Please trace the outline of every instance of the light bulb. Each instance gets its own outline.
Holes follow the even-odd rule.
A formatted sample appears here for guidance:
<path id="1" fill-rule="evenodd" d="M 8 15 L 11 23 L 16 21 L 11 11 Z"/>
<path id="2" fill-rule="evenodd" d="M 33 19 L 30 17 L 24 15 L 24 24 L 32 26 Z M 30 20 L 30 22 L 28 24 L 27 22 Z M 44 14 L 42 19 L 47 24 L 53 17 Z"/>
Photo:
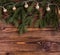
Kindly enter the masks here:
<path id="1" fill-rule="evenodd" d="M 39 9 L 39 4 L 37 2 L 36 9 Z"/>
<path id="2" fill-rule="evenodd" d="M 15 5 L 12 9 L 15 11 L 16 9 Z"/>
<path id="3" fill-rule="evenodd" d="M 26 1 L 24 7 L 27 8 L 28 8 L 28 5 Z"/>
<path id="4" fill-rule="evenodd" d="M 60 8 L 58 11 L 59 15 L 60 13 Z"/>
<path id="5" fill-rule="evenodd" d="M 7 9 L 5 8 L 3 8 L 3 12 L 7 12 Z"/>
<path id="6" fill-rule="evenodd" d="M 49 6 L 45 9 L 48 11 L 50 11 L 50 7 Z"/>

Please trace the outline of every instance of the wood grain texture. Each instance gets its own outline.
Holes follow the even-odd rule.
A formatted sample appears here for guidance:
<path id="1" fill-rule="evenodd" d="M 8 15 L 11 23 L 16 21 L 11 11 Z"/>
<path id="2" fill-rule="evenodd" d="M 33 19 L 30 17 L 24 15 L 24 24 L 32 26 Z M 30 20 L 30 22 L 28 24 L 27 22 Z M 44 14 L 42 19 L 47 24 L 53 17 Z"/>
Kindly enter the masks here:
<path id="1" fill-rule="evenodd" d="M 28 28 L 28 32 L 27 32 L 23 34 L 20 34 L 20 35 L 16 32 L 18 31 L 17 28 L 9 24 L 8 25 L 0 21 L 0 55 L 9 55 L 7 54 L 12 55 L 60 55 L 60 31 L 56 31 L 55 29 L 50 28 L 46 29 L 48 28 L 41 29 L 35 28 L 36 29 L 32 28 Z"/>
<path id="2" fill-rule="evenodd" d="M 60 53 L 49 53 L 43 52 L 39 51 L 41 52 L 22 52 L 10 53 L 13 55 L 60 55 Z"/>

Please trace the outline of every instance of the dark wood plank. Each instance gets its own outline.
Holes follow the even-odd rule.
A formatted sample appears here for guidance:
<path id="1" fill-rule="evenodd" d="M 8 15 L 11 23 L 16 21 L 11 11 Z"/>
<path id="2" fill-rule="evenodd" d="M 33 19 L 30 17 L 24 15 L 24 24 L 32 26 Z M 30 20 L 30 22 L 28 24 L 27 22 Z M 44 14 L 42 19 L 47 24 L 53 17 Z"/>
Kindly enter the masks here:
<path id="1" fill-rule="evenodd" d="M 13 55 L 60 55 L 60 53 L 49 53 L 40 51 L 38 52 L 20 52 L 10 53 Z"/>
<path id="2" fill-rule="evenodd" d="M 37 45 L 35 44 L 18 44 L 6 43 L 0 43 L 0 52 L 8 52 L 13 51 L 11 52 L 18 51 L 16 52 L 21 51 L 36 51 L 37 47 Z"/>
<path id="3" fill-rule="evenodd" d="M 44 40 L 48 40 L 60 42 L 60 32 L 58 31 L 59 32 L 55 31 L 38 31 L 28 32 L 20 35 L 15 32 L 8 33 L 2 32 L 0 30 L 0 38 L 1 42 L 3 40 L 8 40 L 15 41 L 13 40 L 18 41 L 16 40 L 21 41 L 33 41 Z"/>
<path id="4" fill-rule="evenodd" d="M 5 32 L 13 32 L 18 31 L 16 27 L 10 24 L 2 23 L 4 22 L 0 21 L 0 31 Z M 52 28 L 27 28 L 28 31 L 33 31 L 44 30 L 56 30 Z"/>

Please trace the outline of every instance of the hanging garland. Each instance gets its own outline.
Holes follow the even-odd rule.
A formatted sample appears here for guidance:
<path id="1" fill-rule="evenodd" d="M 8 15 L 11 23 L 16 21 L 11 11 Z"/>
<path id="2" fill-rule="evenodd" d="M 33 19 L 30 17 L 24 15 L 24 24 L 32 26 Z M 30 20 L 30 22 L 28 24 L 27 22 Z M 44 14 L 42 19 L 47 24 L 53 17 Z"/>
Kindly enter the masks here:
<path id="1" fill-rule="evenodd" d="M 19 33 L 23 33 L 27 31 L 26 29 L 29 27 L 33 27 L 32 26 L 35 28 L 44 28 L 50 26 L 56 28 L 58 27 L 59 23 L 58 13 L 60 14 L 60 7 L 59 9 L 60 5 L 60 1 L 58 0 L 54 1 L 56 0 L 50 1 L 51 0 L 46 1 L 48 0 L 37 1 L 33 0 L 23 1 L 15 2 L 11 0 L 2 0 L 4 1 L 0 0 L 0 19 L 5 21 L 6 23 L 10 23 L 11 24 L 18 28 L 19 32 Z M 56 12 L 57 8 L 59 12 L 58 12 Z"/>

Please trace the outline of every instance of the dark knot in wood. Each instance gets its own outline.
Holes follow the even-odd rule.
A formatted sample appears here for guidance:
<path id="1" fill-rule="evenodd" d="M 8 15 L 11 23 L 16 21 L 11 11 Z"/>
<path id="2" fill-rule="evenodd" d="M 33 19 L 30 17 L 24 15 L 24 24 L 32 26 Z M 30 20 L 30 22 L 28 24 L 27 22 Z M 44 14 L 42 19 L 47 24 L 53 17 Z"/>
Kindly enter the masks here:
<path id="1" fill-rule="evenodd" d="M 60 42 L 48 41 L 44 40 L 40 40 L 40 41 L 33 42 L 29 42 L 29 43 L 36 44 L 38 45 L 38 49 L 43 50 L 44 48 L 45 51 L 52 52 L 60 52 Z"/>

